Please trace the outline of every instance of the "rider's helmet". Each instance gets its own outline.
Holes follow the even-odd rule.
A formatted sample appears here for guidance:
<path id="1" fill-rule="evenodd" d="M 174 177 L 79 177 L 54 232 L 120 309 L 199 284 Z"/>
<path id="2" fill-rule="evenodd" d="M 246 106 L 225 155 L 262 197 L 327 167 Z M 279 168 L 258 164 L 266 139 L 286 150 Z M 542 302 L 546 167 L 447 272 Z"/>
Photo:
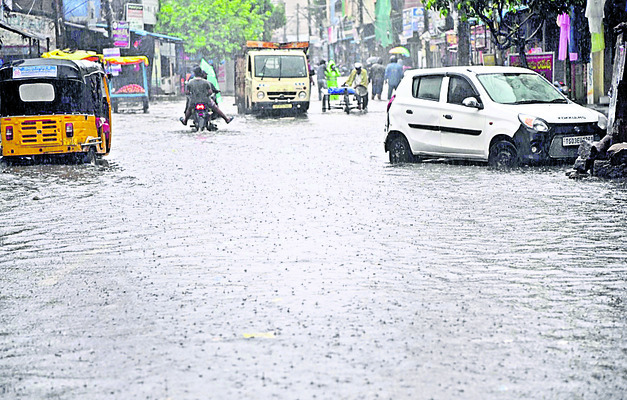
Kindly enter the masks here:
<path id="1" fill-rule="evenodd" d="M 356 70 L 360 70 L 362 67 L 362 63 L 358 62 L 357 61 L 354 65 L 354 67 Z"/>

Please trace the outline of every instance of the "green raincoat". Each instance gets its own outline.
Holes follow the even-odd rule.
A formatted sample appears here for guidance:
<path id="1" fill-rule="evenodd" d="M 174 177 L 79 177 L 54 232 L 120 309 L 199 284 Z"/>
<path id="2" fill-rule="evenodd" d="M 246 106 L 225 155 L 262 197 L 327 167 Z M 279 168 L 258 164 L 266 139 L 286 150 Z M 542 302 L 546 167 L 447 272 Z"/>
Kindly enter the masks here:
<path id="1" fill-rule="evenodd" d="M 336 66 L 334 61 L 330 60 L 328 64 L 325 72 L 325 76 L 327 83 L 327 88 L 334 88 L 338 87 L 337 79 L 340 75 L 339 71 Z M 335 100 L 339 99 L 339 95 L 332 95 L 329 100 Z"/>

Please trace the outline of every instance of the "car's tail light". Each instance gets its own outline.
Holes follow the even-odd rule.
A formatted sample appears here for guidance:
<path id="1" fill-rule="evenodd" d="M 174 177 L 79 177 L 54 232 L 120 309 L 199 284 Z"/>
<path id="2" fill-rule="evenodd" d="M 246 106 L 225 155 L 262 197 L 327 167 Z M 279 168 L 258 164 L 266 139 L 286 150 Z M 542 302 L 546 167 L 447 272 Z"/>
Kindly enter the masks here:
<path id="1" fill-rule="evenodd" d="M 392 103 L 394 100 L 396 95 L 393 95 L 390 99 L 387 105 L 387 110 L 385 111 L 389 112 L 390 106 L 391 108 Z"/>
<path id="2" fill-rule="evenodd" d="M 5 137 L 7 141 L 12 140 L 13 140 L 13 127 L 11 126 L 7 126 L 6 129 L 5 133 Z"/>
<path id="3" fill-rule="evenodd" d="M 197 104 L 196 105 L 196 110 L 203 110 L 205 109 L 205 105 L 201 103 Z"/>
<path id="4" fill-rule="evenodd" d="M 73 123 L 66 123 L 65 126 L 66 137 L 71 138 L 73 137 L 74 133 L 73 127 Z"/>

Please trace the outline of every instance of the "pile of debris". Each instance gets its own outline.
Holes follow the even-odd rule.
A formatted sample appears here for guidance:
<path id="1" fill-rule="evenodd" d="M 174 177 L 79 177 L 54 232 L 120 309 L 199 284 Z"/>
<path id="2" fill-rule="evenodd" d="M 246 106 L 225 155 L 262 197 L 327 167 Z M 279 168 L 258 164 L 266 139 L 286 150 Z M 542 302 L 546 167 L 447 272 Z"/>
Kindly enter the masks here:
<path id="1" fill-rule="evenodd" d="M 597 177 L 610 179 L 627 178 L 627 69 L 625 68 L 627 48 L 627 23 L 623 22 L 614 29 L 618 35 L 616 46 L 608 120 L 607 134 L 601 141 L 594 143 L 585 142 L 580 145 L 578 156 L 572 171 L 567 174 L 572 178 L 581 178 L 590 174 Z"/>

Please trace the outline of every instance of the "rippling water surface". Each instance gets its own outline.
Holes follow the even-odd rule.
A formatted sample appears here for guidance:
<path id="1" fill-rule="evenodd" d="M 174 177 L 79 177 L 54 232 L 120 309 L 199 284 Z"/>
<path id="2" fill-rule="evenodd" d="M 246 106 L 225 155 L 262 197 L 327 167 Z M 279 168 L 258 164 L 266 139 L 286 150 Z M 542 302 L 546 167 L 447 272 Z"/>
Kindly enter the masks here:
<path id="1" fill-rule="evenodd" d="M 383 150 L 384 102 L 373 101 L 367 115 L 346 115 L 336 111 L 321 114 L 315 102 L 308 117 L 279 119 L 240 117 L 215 133 L 192 133 L 177 122 L 183 102 L 153 104 L 149 115 L 126 113 L 115 115 L 113 149 L 106 166 L 0 166 L 0 398 L 55 399 L 355 398 L 583 399 L 622 398 L 627 391 L 627 189 L 624 183 L 595 180 L 575 181 L 565 178 L 566 166 L 499 172 L 484 167 L 431 163 L 391 166 Z"/>

